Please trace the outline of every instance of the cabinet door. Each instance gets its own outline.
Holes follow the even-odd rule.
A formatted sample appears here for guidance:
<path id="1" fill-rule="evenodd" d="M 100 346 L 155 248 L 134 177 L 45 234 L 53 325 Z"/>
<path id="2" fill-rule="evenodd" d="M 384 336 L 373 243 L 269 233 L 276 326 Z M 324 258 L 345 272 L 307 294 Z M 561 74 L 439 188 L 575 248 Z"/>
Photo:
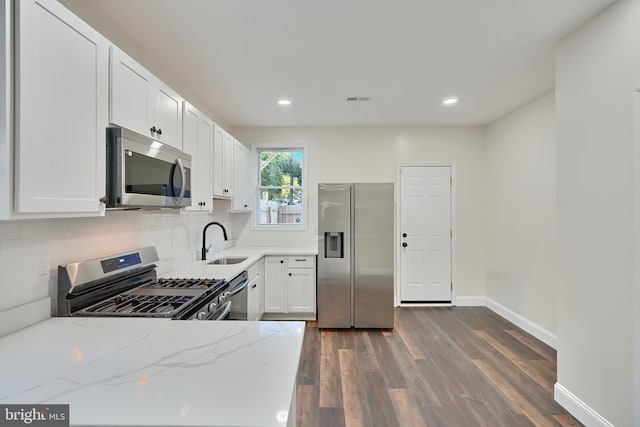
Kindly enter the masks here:
<path id="1" fill-rule="evenodd" d="M 257 172 L 257 163 L 254 159 L 253 152 L 241 143 L 236 140 L 234 144 L 233 169 L 233 195 L 232 210 L 239 212 L 250 212 L 253 208 L 254 204 L 255 190 L 257 186 L 256 176 Z"/>
<path id="2" fill-rule="evenodd" d="M 195 176 L 198 182 L 198 200 L 202 203 L 201 210 L 212 211 L 212 189 L 211 166 L 211 156 L 213 137 L 213 123 L 205 116 L 200 116 L 198 123 L 198 133 L 197 156 L 194 163 L 192 160 L 192 167 L 195 162 L 197 170 L 194 175 L 192 171 L 192 176 Z"/>
<path id="3" fill-rule="evenodd" d="M 183 122 L 182 126 L 183 138 L 183 150 L 192 155 L 191 170 L 191 181 L 192 205 L 184 210 L 195 211 L 211 211 L 212 207 L 211 198 L 211 154 L 213 131 L 213 123 L 199 111 L 185 101 L 183 109 Z"/>
<path id="4" fill-rule="evenodd" d="M 17 28 L 16 65 L 20 72 L 16 75 L 15 180 L 15 211 L 22 213 L 86 213 L 90 215 L 100 214 L 104 209 L 99 199 L 105 195 L 105 143 L 108 120 L 108 40 L 54 0 L 29 0 L 15 2 L 18 11 Z"/>
<path id="5" fill-rule="evenodd" d="M 200 117 L 200 113 L 189 104 L 185 104 L 183 111 L 183 151 L 192 156 L 191 169 L 191 193 L 192 205 L 185 208 L 185 210 L 192 211 L 198 211 L 202 207 L 201 202 L 198 174 L 199 170 L 198 159 L 198 128 Z"/>
<path id="6" fill-rule="evenodd" d="M 182 150 L 182 99 L 178 94 L 158 80 L 156 80 L 157 87 L 155 88 L 152 126 L 157 129 L 155 135 L 151 135 L 157 140 Z"/>
<path id="7" fill-rule="evenodd" d="M 256 320 L 261 320 L 265 312 L 265 276 L 264 271 L 257 277 L 258 301 L 258 319 Z M 261 268 L 264 270 L 264 263 Z M 263 263 L 263 261 L 260 262 Z"/>
<path id="8" fill-rule="evenodd" d="M 224 155 L 223 157 L 224 144 L 226 136 L 226 132 L 220 127 L 216 125 L 214 131 L 213 154 L 213 166 L 212 170 L 213 176 L 213 195 L 217 197 L 225 197 L 223 177 L 224 175 Z"/>
<path id="9" fill-rule="evenodd" d="M 234 151 L 235 139 L 230 134 L 226 133 L 225 137 L 225 141 L 223 149 L 223 156 L 224 160 L 223 165 L 223 184 L 226 197 L 233 197 L 233 155 Z"/>
<path id="10" fill-rule="evenodd" d="M 265 257 L 265 312 L 280 313 L 286 312 L 286 303 L 285 298 L 286 286 L 285 271 L 286 273 L 285 258 L 283 257 Z"/>
<path id="11" fill-rule="evenodd" d="M 111 59 L 110 64 L 110 91 L 111 95 L 110 110 L 110 123 L 126 128 L 147 136 L 154 137 L 150 130 L 153 117 L 152 107 L 153 109 L 155 92 L 153 88 L 154 77 L 143 67 L 115 46 L 112 46 L 110 50 Z"/>
<path id="12" fill-rule="evenodd" d="M 247 314 L 247 320 L 252 321 L 259 320 L 258 303 L 259 294 L 257 281 L 260 276 L 255 276 L 247 285 Z"/>
<path id="13" fill-rule="evenodd" d="M 287 275 L 287 308 L 288 312 L 301 313 L 311 313 L 315 312 L 315 270 L 310 268 L 289 268 Z"/>

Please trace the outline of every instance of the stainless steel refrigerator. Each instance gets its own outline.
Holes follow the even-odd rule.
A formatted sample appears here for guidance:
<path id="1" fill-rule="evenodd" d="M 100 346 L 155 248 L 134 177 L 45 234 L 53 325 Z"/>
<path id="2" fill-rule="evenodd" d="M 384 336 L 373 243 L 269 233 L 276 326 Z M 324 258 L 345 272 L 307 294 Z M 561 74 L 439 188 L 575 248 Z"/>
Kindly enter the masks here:
<path id="1" fill-rule="evenodd" d="M 370 184 L 318 184 L 318 265 L 317 269 L 318 323 L 319 328 L 394 328 L 394 275 L 394 187 L 392 183 Z"/>

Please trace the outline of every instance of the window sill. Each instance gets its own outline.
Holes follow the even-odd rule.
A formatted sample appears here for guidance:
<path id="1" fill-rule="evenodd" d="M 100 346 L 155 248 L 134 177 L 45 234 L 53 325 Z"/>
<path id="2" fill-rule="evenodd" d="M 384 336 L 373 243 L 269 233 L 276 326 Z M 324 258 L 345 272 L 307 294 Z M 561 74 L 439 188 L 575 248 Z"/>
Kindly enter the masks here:
<path id="1" fill-rule="evenodd" d="M 259 225 L 255 224 L 251 227 L 253 231 L 306 231 L 308 227 L 306 224 L 296 225 L 279 224 L 265 225 Z"/>

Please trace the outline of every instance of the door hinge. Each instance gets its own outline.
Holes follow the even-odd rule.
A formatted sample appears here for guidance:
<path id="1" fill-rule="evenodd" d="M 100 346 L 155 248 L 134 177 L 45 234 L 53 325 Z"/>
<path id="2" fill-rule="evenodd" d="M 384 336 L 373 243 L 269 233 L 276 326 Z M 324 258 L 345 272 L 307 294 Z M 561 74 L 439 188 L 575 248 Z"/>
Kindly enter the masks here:
<path id="1" fill-rule="evenodd" d="M 452 232 L 452 228 L 450 231 L 450 237 L 452 240 L 453 235 Z"/>
<path id="2" fill-rule="evenodd" d="M 451 187 L 453 183 L 453 179 L 451 176 L 450 178 L 450 185 Z"/>
<path id="3" fill-rule="evenodd" d="M 452 292 L 452 287 L 453 285 L 451 281 L 450 288 Z"/>

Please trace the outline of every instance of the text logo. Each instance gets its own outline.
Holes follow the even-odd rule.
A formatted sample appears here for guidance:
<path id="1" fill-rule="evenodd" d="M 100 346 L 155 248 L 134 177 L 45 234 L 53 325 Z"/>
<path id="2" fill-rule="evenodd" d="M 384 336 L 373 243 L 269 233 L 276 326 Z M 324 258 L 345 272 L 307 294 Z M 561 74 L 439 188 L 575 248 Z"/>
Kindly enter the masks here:
<path id="1" fill-rule="evenodd" d="M 46 405 L 0 405 L 0 427 L 25 426 L 52 427 L 69 427 L 69 405 L 64 404 Z"/>

